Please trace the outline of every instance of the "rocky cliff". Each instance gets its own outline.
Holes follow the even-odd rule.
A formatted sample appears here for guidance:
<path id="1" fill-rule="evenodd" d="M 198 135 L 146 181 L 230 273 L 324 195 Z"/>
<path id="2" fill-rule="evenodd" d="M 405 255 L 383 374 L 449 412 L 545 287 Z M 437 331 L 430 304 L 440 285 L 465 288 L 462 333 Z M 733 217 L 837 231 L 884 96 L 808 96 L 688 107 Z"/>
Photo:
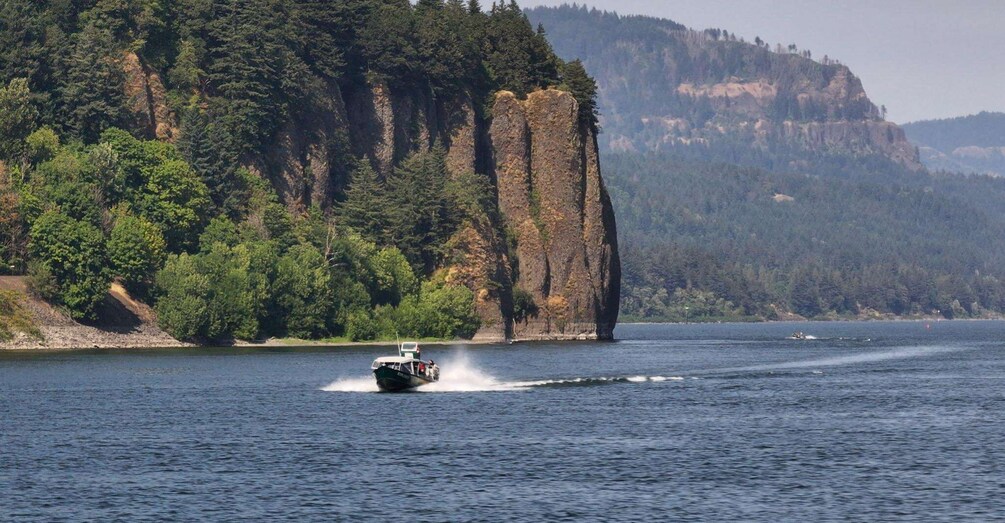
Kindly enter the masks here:
<path id="1" fill-rule="evenodd" d="M 604 149 L 619 151 L 689 150 L 696 155 L 738 163 L 746 159 L 771 157 L 761 165 L 773 169 L 789 167 L 799 171 L 811 170 L 820 156 L 854 157 L 865 166 L 877 158 L 913 171 L 923 169 L 916 150 L 897 125 L 883 120 L 883 111 L 868 98 L 860 80 L 847 67 L 826 57 L 814 61 L 808 51 L 746 42 L 722 30 L 695 31 L 668 20 L 611 13 L 566 6 L 559 8 L 538 8 L 527 11 L 532 23 L 542 23 L 558 55 L 566 59 L 580 58 L 597 81 Z"/>
<path id="2" fill-rule="evenodd" d="M 517 272 L 516 287 L 530 294 L 540 311 L 513 326 L 517 338 L 575 337 L 580 338 L 610 338 L 617 318 L 620 286 L 620 270 L 613 210 L 601 177 L 595 136 L 592 130 L 580 125 L 577 119 L 578 107 L 572 95 L 556 90 L 532 92 L 524 102 L 508 92 L 499 93 L 494 108 L 491 132 L 500 207 L 507 227 L 516 238 Z"/>
<path id="3" fill-rule="evenodd" d="M 484 323 L 476 339 L 560 339 L 611 338 L 617 320 L 620 285 L 620 267 L 613 210 L 600 173 L 597 139 L 594 131 L 579 124 L 577 103 L 571 94 L 556 90 L 536 91 L 522 101 L 510 92 L 500 92 L 489 116 L 480 116 L 473 98 L 464 92 L 449 100 L 438 100 L 425 91 L 396 92 L 383 83 L 344 92 L 333 85 L 300 110 L 276 136 L 264 157 L 249 162 L 249 168 L 272 181 L 284 203 L 297 213 L 312 205 L 330 206 L 336 191 L 346 186 L 348 174 L 336 171 L 334 159 L 347 154 L 368 160 L 383 176 L 412 151 L 428 149 L 436 142 L 445 145 L 450 175 L 473 172 L 487 176 L 496 181 L 501 222 L 488 217 L 464 225 L 450 241 L 452 264 L 442 268 L 448 280 L 468 286 L 475 294 L 477 309 Z M 513 289 L 523 290 L 534 299 L 529 312 L 514 323 Z"/>

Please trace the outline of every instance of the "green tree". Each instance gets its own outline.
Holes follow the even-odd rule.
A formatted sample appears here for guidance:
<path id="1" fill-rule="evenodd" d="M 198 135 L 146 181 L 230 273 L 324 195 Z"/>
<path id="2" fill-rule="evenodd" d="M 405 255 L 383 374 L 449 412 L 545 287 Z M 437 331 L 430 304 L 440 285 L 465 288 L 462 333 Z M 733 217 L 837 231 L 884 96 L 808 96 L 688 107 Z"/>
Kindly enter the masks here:
<path id="1" fill-rule="evenodd" d="M 439 144 L 428 152 L 414 153 L 403 161 L 389 181 L 390 189 L 390 202 L 387 221 L 387 241 L 401 250 L 419 273 L 427 274 L 431 272 L 439 260 L 444 243 L 455 231 L 457 224 L 446 187 L 447 173 L 445 151 Z"/>
<path id="2" fill-rule="evenodd" d="M 23 161 L 26 147 L 25 138 L 35 130 L 38 117 L 38 113 L 31 101 L 31 95 L 26 78 L 15 78 L 5 87 L 0 86 L 0 160 L 9 161 L 14 160 Z"/>
<path id="3" fill-rule="evenodd" d="M 196 235 L 202 227 L 210 201 L 206 187 L 188 165 L 183 160 L 169 160 L 153 167 L 150 171 L 137 205 L 141 215 L 160 227 L 164 231 L 169 250 L 175 252 L 192 244 Z"/>
<path id="4" fill-rule="evenodd" d="M 107 243 L 108 259 L 113 274 L 121 279 L 125 287 L 135 295 L 143 295 L 152 281 L 153 276 L 163 263 L 166 255 L 166 244 L 160 229 L 150 222 L 138 217 L 123 214 L 117 218 Z"/>
<path id="5" fill-rule="evenodd" d="M 196 262 L 196 257 L 182 252 L 182 255 L 170 255 L 162 271 L 157 272 L 156 281 L 159 296 L 155 307 L 159 326 L 166 332 L 177 339 L 188 340 L 204 334 L 208 307 L 206 298 L 209 293 L 210 283 L 208 276 L 201 272 Z"/>
<path id="6" fill-rule="evenodd" d="M 303 98 L 308 80 L 308 68 L 298 56 L 300 34 L 289 0 L 220 0 L 216 5 L 216 15 L 207 27 L 210 36 L 208 78 L 211 90 L 219 95 L 212 107 L 242 152 L 256 151 L 278 128 L 288 115 L 291 102 Z"/>
<path id="7" fill-rule="evenodd" d="M 67 127 L 78 137 L 87 142 L 94 142 L 105 129 L 119 125 L 126 120 L 124 88 L 124 74 L 115 57 L 117 52 L 112 34 L 107 30 L 100 29 L 93 24 L 88 24 L 81 32 L 74 36 L 74 46 L 71 54 L 67 59 L 67 70 L 61 91 Z"/>
<path id="8" fill-rule="evenodd" d="M 338 204 L 337 211 L 340 223 L 352 228 L 364 236 L 379 241 L 384 242 L 387 217 L 389 211 L 390 201 L 385 189 L 376 172 L 367 160 L 362 160 L 352 175 L 351 181 L 346 191 L 345 200 Z"/>
<path id="9" fill-rule="evenodd" d="M 79 221 L 56 211 L 48 211 L 41 216 L 32 224 L 29 247 L 30 255 L 37 263 L 39 269 L 51 276 L 57 295 L 45 297 L 65 306 L 75 319 L 93 319 L 97 305 L 104 299 L 109 288 L 110 274 L 107 268 L 104 237 L 100 230 L 88 223 Z"/>
<path id="10" fill-rule="evenodd" d="M 211 115 L 197 108 L 193 108 L 186 111 L 181 123 L 182 135 L 178 143 L 178 148 L 184 158 L 199 176 L 207 187 L 215 209 L 236 219 L 248 195 L 238 172 L 239 161 L 237 156 L 241 146 L 235 145 L 233 138 L 221 123 L 212 119 Z"/>
<path id="11" fill-rule="evenodd" d="M 302 338 L 320 337 L 326 334 L 333 301 L 332 297 L 331 278 L 327 262 L 320 251 L 312 245 L 300 244 L 290 248 L 288 252 L 279 259 L 274 286 L 276 290 L 274 299 L 287 334 Z"/>
<path id="12" fill-rule="evenodd" d="M 374 305 L 389 304 L 397 306 L 403 298 L 417 293 L 419 289 L 419 283 L 405 257 L 396 247 L 386 247 L 372 257 L 370 263 L 375 276 L 374 281 L 375 285 L 371 292 Z"/>
<path id="13" fill-rule="evenodd" d="M 562 72 L 563 85 L 574 97 L 578 103 L 578 111 L 580 123 L 590 129 L 596 130 L 598 118 L 598 110 L 596 102 L 597 90 L 597 85 L 594 79 L 589 76 L 580 60 L 576 59 L 565 65 Z"/>

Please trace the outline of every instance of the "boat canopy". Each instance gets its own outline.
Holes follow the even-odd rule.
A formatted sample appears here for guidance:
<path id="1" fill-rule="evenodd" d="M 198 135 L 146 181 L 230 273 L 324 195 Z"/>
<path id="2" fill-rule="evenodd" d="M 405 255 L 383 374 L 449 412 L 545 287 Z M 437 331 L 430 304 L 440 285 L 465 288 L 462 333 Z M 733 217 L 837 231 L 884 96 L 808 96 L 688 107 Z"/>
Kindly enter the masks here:
<path id="1" fill-rule="evenodd" d="M 417 342 L 403 342 L 399 347 L 399 355 L 402 357 L 408 357 L 416 359 L 421 359 L 420 356 L 421 350 Z"/>

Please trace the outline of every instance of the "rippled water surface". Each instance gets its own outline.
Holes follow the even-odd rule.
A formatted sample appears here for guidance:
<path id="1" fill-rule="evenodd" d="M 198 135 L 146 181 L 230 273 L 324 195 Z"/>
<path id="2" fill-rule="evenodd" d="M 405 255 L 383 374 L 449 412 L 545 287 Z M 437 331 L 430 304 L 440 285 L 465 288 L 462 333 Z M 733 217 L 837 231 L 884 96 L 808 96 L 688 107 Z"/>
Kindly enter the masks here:
<path id="1" fill-rule="evenodd" d="M 619 342 L 427 347 L 424 353 L 443 367 L 443 380 L 422 393 L 377 394 L 367 371 L 372 359 L 390 348 L 213 349 L 0 354 L 0 520 L 391 520 L 466 521 L 613 520 L 1005 520 L 1005 322 L 810 323 L 811 324 L 618 326 Z M 784 339 L 796 329 L 817 337 L 812 340 Z"/>

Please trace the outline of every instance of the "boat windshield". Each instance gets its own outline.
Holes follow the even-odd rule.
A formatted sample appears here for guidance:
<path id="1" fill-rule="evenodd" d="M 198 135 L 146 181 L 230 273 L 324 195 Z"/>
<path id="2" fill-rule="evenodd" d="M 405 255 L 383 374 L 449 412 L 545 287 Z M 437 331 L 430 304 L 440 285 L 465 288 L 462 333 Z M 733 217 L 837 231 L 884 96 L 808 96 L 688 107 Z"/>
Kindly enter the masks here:
<path id="1" fill-rule="evenodd" d="M 372 364 L 371 368 L 376 369 L 383 366 L 388 367 L 394 370 L 399 370 L 415 374 L 414 362 L 391 362 L 376 360 Z"/>

